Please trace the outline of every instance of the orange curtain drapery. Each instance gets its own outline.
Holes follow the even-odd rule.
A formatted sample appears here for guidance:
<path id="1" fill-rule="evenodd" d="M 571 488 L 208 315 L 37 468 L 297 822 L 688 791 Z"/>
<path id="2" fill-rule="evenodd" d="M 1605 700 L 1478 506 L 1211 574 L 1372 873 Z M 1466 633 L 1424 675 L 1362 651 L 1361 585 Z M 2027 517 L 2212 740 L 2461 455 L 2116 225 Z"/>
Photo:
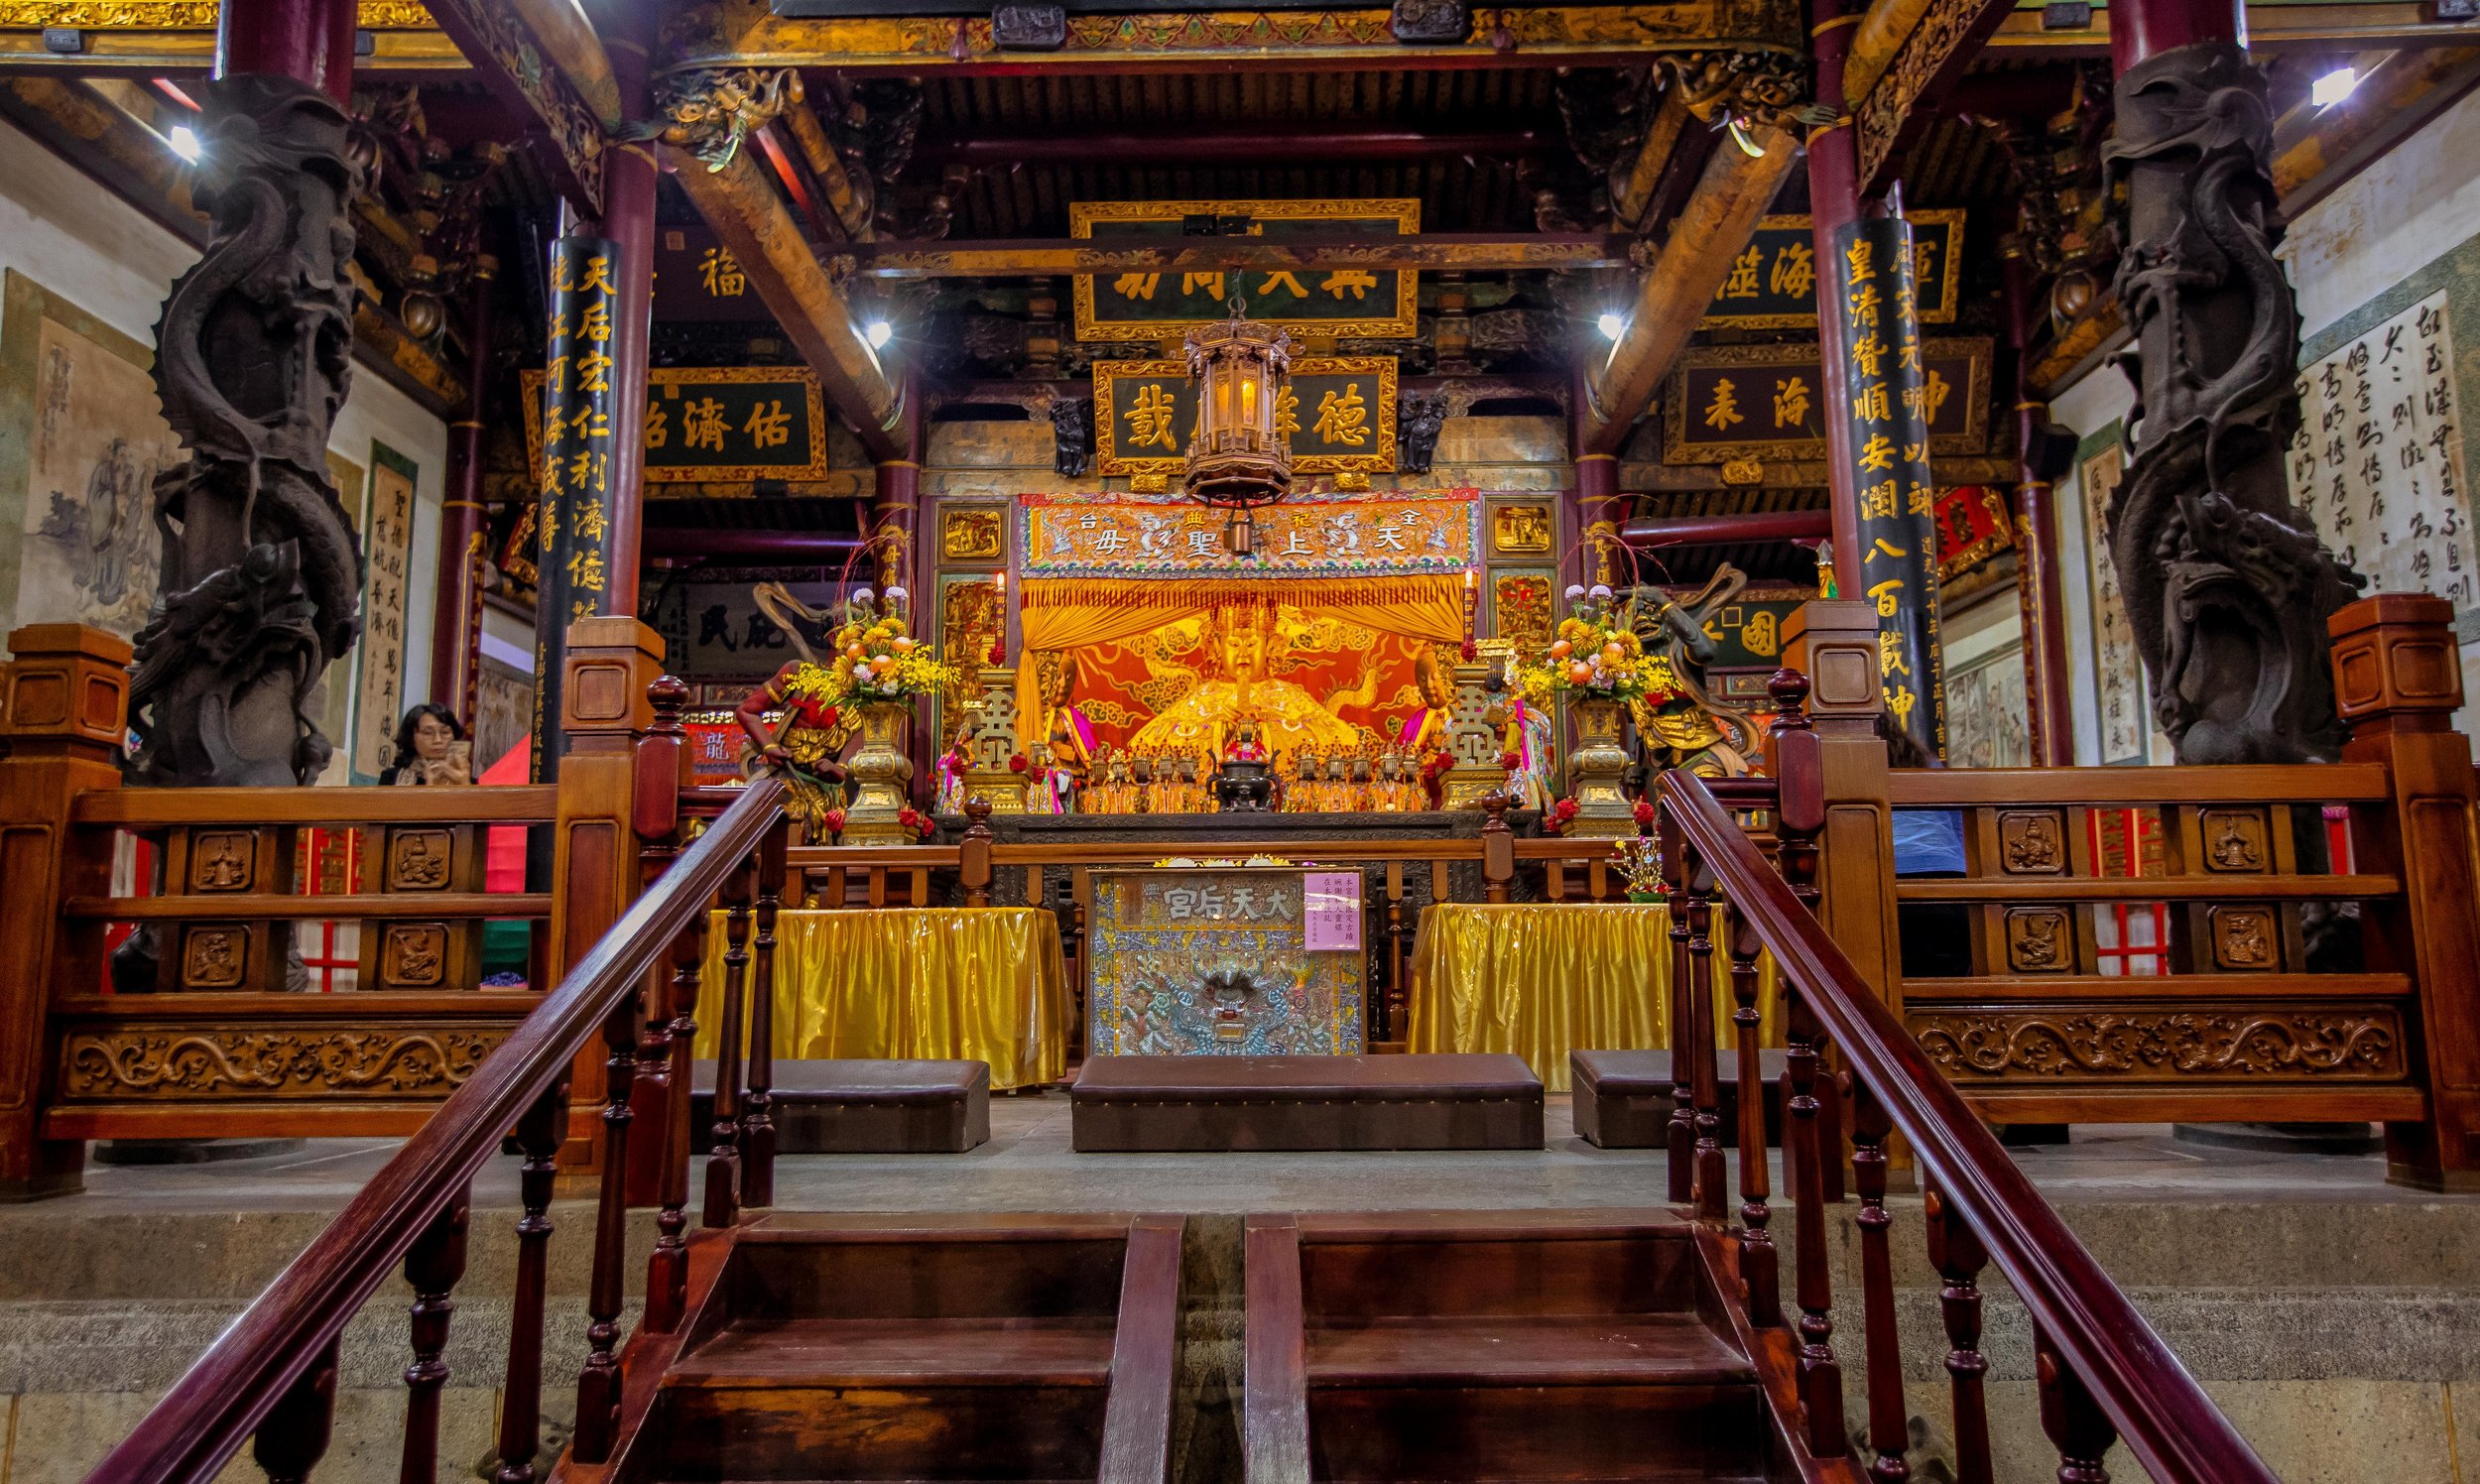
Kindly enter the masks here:
<path id="1" fill-rule="evenodd" d="M 1020 743 L 1029 750 L 1050 734 L 1051 713 L 1041 700 L 1036 657 L 1128 640 L 1180 620 L 1232 607 L 1281 605 L 1335 618 L 1383 633 L 1432 643 L 1459 643 L 1466 637 L 1463 578 L 1453 574 L 1394 574 L 1358 577 L 1141 579 L 1074 577 L 1026 579 L 1022 585 L 1021 630 L 1023 650 L 1017 680 Z"/>

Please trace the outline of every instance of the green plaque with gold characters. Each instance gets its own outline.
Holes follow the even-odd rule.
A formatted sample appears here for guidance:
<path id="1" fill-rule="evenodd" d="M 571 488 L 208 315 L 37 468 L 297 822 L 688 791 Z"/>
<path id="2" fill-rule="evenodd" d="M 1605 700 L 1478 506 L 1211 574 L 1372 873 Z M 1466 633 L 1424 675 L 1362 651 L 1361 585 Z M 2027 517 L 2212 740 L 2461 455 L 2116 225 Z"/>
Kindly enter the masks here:
<path id="1" fill-rule="evenodd" d="M 1699 328 L 1783 329 L 1815 327 L 1817 278 L 1811 218 L 1801 213 L 1764 216 L 1748 245 L 1740 254 L 1701 320 Z M 1920 323 L 1952 323 L 1958 309 L 1965 211 L 1958 209 L 1911 211 L 1906 215 L 1914 230 L 1914 272 L 1920 295 Z"/>
<path id="2" fill-rule="evenodd" d="M 1815 342 L 1698 347 L 1682 352 L 1669 379 L 1664 462 L 1671 464 L 1719 464 L 1737 460 L 1817 461 L 1827 457 L 1824 421 L 1830 410 Z M 1990 338 L 1922 339 L 1919 394 L 1929 433 L 1929 452 L 1947 456 L 1977 456 L 1987 449 L 1992 347 Z"/>
<path id="3" fill-rule="evenodd" d="M 1177 336 L 1199 324 L 1228 317 L 1235 300 L 1245 316 L 1302 334 L 1401 338 L 1417 333 L 1418 273 L 1408 270 L 1251 268 L 1079 275 L 1073 281 L 1075 333 L 1085 341 Z M 1159 245 L 1171 252 L 1198 236 L 1241 235 L 1274 241 L 1305 234 L 1380 237 L 1418 234 L 1421 205 L 1417 197 L 1354 200 L 1172 200 L 1071 203 L 1070 236 L 1100 242 Z"/>
<path id="4" fill-rule="evenodd" d="M 1398 358 L 1376 357 L 1306 357 L 1296 359 L 1277 408 L 1277 432 L 1288 433 L 1296 473 L 1391 473 L 1397 466 Z M 1182 361 L 1103 361 L 1094 363 L 1096 469 L 1103 475 L 1179 474 L 1196 418 L 1196 390 Z"/>
<path id="5" fill-rule="evenodd" d="M 729 482 L 759 479 L 811 480 L 826 477 L 828 456 L 827 426 L 820 386 L 813 372 L 799 367 L 658 368 L 650 368 L 643 453 L 643 477 L 648 484 Z M 539 470 L 543 451 L 539 389 L 544 372 L 525 371 L 528 450 Z"/>

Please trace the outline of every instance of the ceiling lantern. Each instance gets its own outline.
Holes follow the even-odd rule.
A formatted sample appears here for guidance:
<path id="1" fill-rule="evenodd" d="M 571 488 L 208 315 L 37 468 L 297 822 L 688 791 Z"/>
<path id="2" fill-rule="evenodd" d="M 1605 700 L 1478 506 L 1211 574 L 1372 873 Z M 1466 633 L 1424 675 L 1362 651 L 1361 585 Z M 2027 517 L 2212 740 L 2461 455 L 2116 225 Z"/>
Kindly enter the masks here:
<path id="1" fill-rule="evenodd" d="M 1225 542 L 1235 556 L 1253 556 L 1253 511 L 1285 499 L 1292 485 L 1290 432 L 1281 403 L 1286 393 L 1294 343 L 1287 332 L 1243 318 L 1235 302 L 1231 319 L 1190 330 L 1185 339 L 1189 376 L 1197 391 L 1197 414 L 1185 460 L 1184 490 L 1191 499 L 1228 513 Z"/>

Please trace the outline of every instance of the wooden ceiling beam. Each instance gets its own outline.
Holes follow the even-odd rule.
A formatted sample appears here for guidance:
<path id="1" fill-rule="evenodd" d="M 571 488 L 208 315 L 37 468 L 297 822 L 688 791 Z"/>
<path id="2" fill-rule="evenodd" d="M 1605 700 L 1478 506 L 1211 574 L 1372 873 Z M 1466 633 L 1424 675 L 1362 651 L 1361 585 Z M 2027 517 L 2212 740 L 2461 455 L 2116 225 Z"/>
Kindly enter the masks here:
<path id="1" fill-rule="evenodd" d="M 1735 144 L 1715 151 L 1660 254 L 1639 281 L 1637 299 L 1626 329 L 1588 381 L 1584 452 L 1617 453 L 1636 421 L 1648 412 L 1656 391 L 1744 249 L 1786 176 L 1802 155 L 1798 140 L 1786 130 L 1764 125 L 1751 134 L 1763 153 L 1753 157 Z"/>
<path id="2" fill-rule="evenodd" d="M 675 180 L 742 267 L 751 286 L 819 378 L 824 392 L 876 461 L 908 456 L 895 431 L 903 421 L 903 395 L 855 324 L 847 297 L 822 267 L 809 243 L 748 150 L 736 150 L 717 168 L 679 146 L 667 146 Z"/>
<path id="3" fill-rule="evenodd" d="M 1472 159 L 1498 161 L 1566 151 L 1567 145 L 1531 127 L 1482 132 L 1439 132 L 1413 128 L 1282 127 L 1252 125 L 1214 129 L 1171 129 L 1121 133 L 1099 131 L 1043 135 L 1010 134 L 985 137 L 927 139 L 917 144 L 913 159 L 930 168 L 951 163 L 980 167 L 1078 164 L 1119 166 L 1164 165 L 1247 165 L 1260 167 L 1308 161 L 1320 163 Z"/>
<path id="4" fill-rule="evenodd" d="M 2469 46 L 2473 36 L 2472 25 L 2436 22 L 2429 5 L 2416 0 L 2338 0 L 2334 3 L 2252 4 L 2247 7 L 2248 48 L 2253 57 L 2303 50 L 2396 49 Z M 2107 10 L 2096 5 L 2086 27 L 2053 29 L 2046 27 L 2041 10 L 2016 11 L 2006 16 L 1987 43 L 1989 49 L 2014 59 L 2038 54 L 2065 58 L 2107 58 L 2110 47 Z"/>
<path id="5" fill-rule="evenodd" d="M 992 278 L 1133 272 L 1196 272 L 1222 270 L 1454 270 L 1475 272 L 1564 270 L 1630 266 L 1632 240 L 1624 235 L 1596 233 L 1547 234 L 1428 233 L 1393 238 L 1306 232 L 1281 238 L 1236 236 L 1094 242 L 1078 239 L 901 242 L 886 241 L 850 245 L 834 254 L 836 272 L 891 279 Z"/>

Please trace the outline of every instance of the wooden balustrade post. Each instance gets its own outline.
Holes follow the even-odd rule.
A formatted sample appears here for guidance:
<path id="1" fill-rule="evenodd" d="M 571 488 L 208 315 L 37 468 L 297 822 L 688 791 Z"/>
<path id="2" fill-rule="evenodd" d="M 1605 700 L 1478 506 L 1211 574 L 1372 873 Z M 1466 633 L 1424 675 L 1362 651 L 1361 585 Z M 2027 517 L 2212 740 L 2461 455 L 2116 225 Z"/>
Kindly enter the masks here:
<path id="1" fill-rule="evenodd" d="M 338 1371 L 338 1342 L 331 1338 L 265 1416 L 253 1437 L 252 1456 L 272 1484 L 307 1484 L 331 1441 Z"/>
<path id="2" fill-rule="evenodd" d="M 469 1187 L 459 1188 L 405 1256 L 404 1275 L 417 1296 L 409 1316 L 414 1360 L 403 1375 L 408 1388 L 408 1407 L 401 1453 L 400 1484 L 433 1484 L 436 1477 L 442 1390 L 450 1374 L 444 1356 L 454 1304 L 451 1293 L 466 1271 L 470 1206 Z"/>
<path id="3" fill-rule="evenodd" d="M 1779 1257 L 1770 1230 L 1770 1181 L 1765 1124 L 1766 1090 L 1761 1063 L 1758 960 L 1762 946 L 1753 923 L 1732 903 L 1725 903 L 1725 936 L 1735 1008 L 1733 1018 L 1738 1078 L 1737 1137 L 1740 1160 L 1740 1272 L 1751 1323 L 1768 1326 L 1781 1323 Z"/>
<path id="4" fill-rule="evenodd" d="M 633 786 L 635 826 L 640 839 L 640 891 L 648 888 L 667 871 L 682 850 L 679 791 L 689 780 L 683 716 L 690 693 L 685 683 L 669 675 L 658 678 L 648 688 L 652 722 L 635 747 L 637 776 Z M 659 959 L 642 986 L 635 1033 L 639 1038 L 632 1086 L 633 1113 L 650 1127 L 660 1125 L 671 1079 L 666 965 Z M 659 1197 L 661 1140 L 639 1139 L 630 1147 L 626 1193 L 630 1206 L 652 1206 Z"/>
<path id="5" fill-rule="evenodd" d="M 978 794 L 966 800 L 963 807 L 969 822 L 959 844 L 958 884 L 967 908 L 989 907 L 992 876 L 991 849 L 995 837 L 987 822 L 992 810 L 990 802 Z"/>
<path id="6" fill-rule="evenodd" d="M 640 838 L 637 828 L 638 742 L 654 727 L 655 715 L 650 689 L 662 676 L 663 642 L 654 630 L 630 617 L 589 617 L 569 625 L 561 677 L 560 715 L 567 748 L 559 766 L 554 851 L 554 915 L 551 923 L 549 966 L 555 982 L 574 967 L 619 917 L 640 888 Z M 604 1096 L 605 1067 L 598 1051 L 581 1051 L 572 1073 L 573 1102 L 560 1167 L 579 1174 L 597 1167 L 603 1121 L 593 1108 Z"/>
<path id="7" fill-rule="evenodd" d="M 2400 875 L 2402 896 L 2364 905 L 2369 968 L 2410 973 L 2418 989 L 2418 1022 L 2413 1030 L 2429 1103 L 2429 1122 L 2386 1126 L 2390 1181 L 2430 1189 L 2480 1189 L 2480 876 L 2474 866 L 2475 774 L 2470 742 L 2451 727 L 2463 694 L 2451 604 L 2427 594 L 2385 594 L 2354 601 L 2328 619 L 2338 712 L 2352 729 L 2342 760 L 2384 764 L 2393 794 L 2384 820 L 2354 809 L 2353 848 L 2359 871 Z"/>
<path id="8" fill-rule="evenodd" d="M 519 1244 L 509 1340 L 496 1446 L 495 1484 L 535 1484 L 535 1459 L 541 1448 L 540 1426 L 548 1269 L 548 1244 L 554 1228 L 549 1216 L 566 1119 L 567 1088 L 561 1084 L 540 1098 L 519 1121 L 516 1132 L 522 1155 L 520 1195 L 523 1212 L 516 1228 Z"/>
<path id="9" fill-rule="evenodd" d="M 1510 887 L 1516 874 L 1513 835 L 1504 818 L 1512 800 L 1504 792 L 1494 791 L 1482 798 L 1481 804 L 1486 816 L 1481 828 L 1485 903 L 1504 904 L 1510 900 Z"/>
<path id="10" fill-rule="evenodd" d="M 605 1462 L 616 1437 L 623 1379 L 616 1352 L 622 1334 L 618 1321 L 623 1301 L 628 1200 L 637 1058 L 635 1011 L 625 1002 L 604 1019 L 603 1033 L 606 1060 L 604 1161 L 600 1172 L 588 1299 L 588 1357 L 578 1377 L 573 1448 L 578 1462 Z"/>
<path id="11" fill-rule="evenodd" d="M 790 819 L 780 816 L 760 847 L 755 915 L 754 981 L 750 1011 L 749 1069 L 742 1119 L 741 1205 L 747 1209 L 771 1209 L 777 1133 L 772 1120 L 773 1030 L 778 917 L 787 880 Z"/>
<path id="12" fill-rule="evenodd" d="M 700 911 L 672 947 L 671 1084 L 659 1136 L 663 1146 L 656 1244 L 649 1260 L 644 1325 L 649 1333 L 671 1333 L 685 1313 L 687 1263 L 685 1237 L 689 1148 L 688 1139 L 691 1061 L 697 1004 L 708 932 L 707 915 Z"/>
<path id="13" fill-rule="evenodd" d="M 2104 1459 L 2118 1435 L 2115 1426 L 2046 1331 L 2036 1323 L 2034 1331 L 2037 1380 L 2043 1428 L 2061 1457 L 2056 1484 L 2109 1484 Z"/>
<path id="14" fill-rule="evenodd" d="M 1830 1344 L 1833 1331 L 1829 1255 L 1826 1249 L 1824 1175 L 1829 1158 L 1821 1143 L 1816 1089 L 1821 1029 L 1804 996 L 1784 979 L 1788 1026 L 1786 1151 L 1794 1181 L 1796 1301 L 1800 1313 L 1798 1323 L 1798 1364 L 1809 1452 L 1818 1457 L 1842 1457 L 1847 1451 L 1840 1370 Z"/>
<path id="15" fill-rule="evenodd" d="M 1988 1365 L 1979 1348 L 1982 1326 L 1982 1298 L 1976 1281 L 1989 1256 L 1979 1237 L 1932 1185 L 1924 1190 L 1924 1218 L 1929 1262 L 1941 1274 L 1940 1308 L 1949 1347 L 1944 1363 L 1950 1377 L 1956 1484 L 1993 1484 L 1992 1461 L 1984 1383 Z"/>
<path id="16" fill-rule="evenodd" d="M 1857 1219 L 1862 1260 L 1863 1345 L 1866 1358 L 1867 1440 L 1873 1455 L 1867 1471 L 1878 1484 L 1899 1484 L 1910 1477 L 1906 1453 L 1909 1430 L 1895 1303 L 1890 1235 L 1893 1220 L 1885 1204 L 1888 1166 L 1887 1145 L 1893 1122 L 1878 1099 L 1855 1077 L 1852 1096 L 1853 1169 L 1860 1204 Z"/>
<path id="17" fill-rule="evenodd" d="M 737 1219 L 740 1182 L 739 1096 L 742 1069 L 741 1045 L 749 987 L 749 939 L 757 863 L 755 855 L 738 863 L 720 892 L 726 908 L 726 946 L 715 1063 L 716 1067 L 701 1222 L 708 1229 L 731 1226 Z"/>
<path id="18" fill-rule="evenodd" d="M 119 788 L 118 753 L 126 734 L 129 643 L 81 624 L 45 624 L 19 628 L 8 637 L 13 660 L 0 671 L 0 939 L 11 947 L 0 959 L 0 1202 L 71 1193 L 82 1187 L 83 1142 L 40 1139 L 39 1129 L 50 1051 L 49 1010 L 57 993 L 92 994 L 102 987 L 102 925 L 71 926 L 61 918 L 61 904 L 69 897 L 109 895 L 112 843 L 107 833 L 84 840 L 67 826 L 71 802 L 81 793 Z"/>
<path id="19" fill-rule="evenodd" d="M 1671 1058 L 1671 1116 L 1666 1126 L 1667 1197 L 1673 1204 L 1685 1204 L 1693 1198 L 1695 1119 L 1691 1049 L 1688 944 L 1690 936 L 1687 904 L 1686 843 L 1672 810 L 1667 790 L 1657 790 L 1662 801 L 1658 822 L 1664 894 L 1667 906 L 1670 952 L 1668 1040 Z"/>
<path id="20" fill-rule="evenodd" d="M 1714 879 L 1709 867 L 1689 845 L 1685 860 L 1689 973 L 1687 987 L 1690 1069 L 1694 1128 L 1692 1196 L 1698 1216 L 1719 1222 L 1726 1207 L 1725 1163 L 1719 1136 L 1718 1047 L 1711 925 Z"/>
<path id="21" fill-rule="evenodd" d="M 1878 619 L 1870 603 L 1817 599 L 1792 612 L 1784 627 L 1784 664 L 1808 678 L 1807 709 L 1813 741 L 1796 744 L 1813 752 L 1818 804 L 1818 844 L 1821 850 L 1819 915 L 1864 981 L 1900 1016 L 1901 980 L 1885 745 L 1877 730 L 1883 703 L 1879 664 Z"/>

